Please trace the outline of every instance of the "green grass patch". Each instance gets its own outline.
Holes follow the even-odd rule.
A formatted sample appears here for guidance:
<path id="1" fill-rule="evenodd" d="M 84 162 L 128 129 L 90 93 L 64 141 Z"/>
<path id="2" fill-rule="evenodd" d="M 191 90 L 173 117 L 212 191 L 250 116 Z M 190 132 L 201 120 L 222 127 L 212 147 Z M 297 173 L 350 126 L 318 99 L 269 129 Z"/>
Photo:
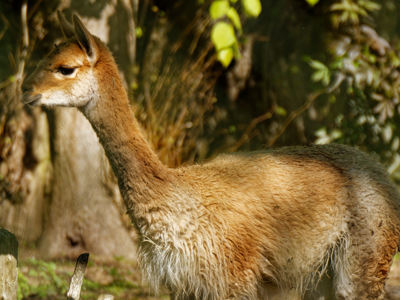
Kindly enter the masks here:
<path id="1" fill-rule="evenodd" d="M 86 300 L 92 300 L 97 299 L 100 294 L 110 294 L 114 296 L 114 299 L 143 299 L 154 300 L 169 299 L 168 294 L 166 292 L 157 297 L 151 295 L 149 288 L 140 284 L 139 271 L 135 264 L 127 262 L 119 258 L 112 262 L 102 264 L 95 261 L 89 261 L 81 291 L 81 299 Z M 46 261 L 31 258 L 19 262 L 18 289 L 18 300 L 28 299 L 33 296 L 37 299 L 52 300 L 65 299 L 69 286 L 70 281 L 75 265 L 75 261 Z"/>

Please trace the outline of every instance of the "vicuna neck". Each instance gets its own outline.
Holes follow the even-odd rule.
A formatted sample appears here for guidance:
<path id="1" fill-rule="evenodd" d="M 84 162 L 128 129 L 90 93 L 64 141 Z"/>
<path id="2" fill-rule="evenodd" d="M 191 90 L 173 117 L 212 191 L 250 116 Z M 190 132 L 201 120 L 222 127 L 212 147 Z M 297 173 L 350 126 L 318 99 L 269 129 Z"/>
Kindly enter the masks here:
<path id="1" fill-rule="evenodd" d="M 126 92 L 123 86 L 116 66 L 112 58 L 108 60 L 100 62 L 96 65 L 96 71 L 99 89 L 99 95 L 98 100 L 81 109 L 92 125 L 96 132 L 110 162 L 114 172 L 117 177 L 121 192 L 127 206 L 128 210 L 132 210 L 136 202 L 144 202 L 152 200 L 155 194 L 154 190 L 159 188 L 158 186 L 165 184 L 169 177 L 169 170 L 159 160 L 141 133 L 140 128 L 131 110 Z"/>

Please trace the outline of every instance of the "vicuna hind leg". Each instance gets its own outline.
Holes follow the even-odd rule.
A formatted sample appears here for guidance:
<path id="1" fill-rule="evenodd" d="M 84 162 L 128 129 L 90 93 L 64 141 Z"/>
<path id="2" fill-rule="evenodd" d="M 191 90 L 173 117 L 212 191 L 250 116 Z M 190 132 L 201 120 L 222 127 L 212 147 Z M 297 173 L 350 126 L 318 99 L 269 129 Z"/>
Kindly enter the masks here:
<path id="1" fill-rule="evenodd" d="M 379 300 L 384 298 L 384 288 L 387 277 L 392 261 L 392 259 L 397 250 L 398 234 L 394 229 L 390 230 L 388 226 L 382 224 L 377 233 L 373 229 L 369 229 L 366 224 L 362 223 L 358 225 L 354 225 L 353 232 L 348 245 L 335 258 L 335 287 L 337 299 L 356 300 Z M 366 226 L 361 228 L 362 225 Z"/>

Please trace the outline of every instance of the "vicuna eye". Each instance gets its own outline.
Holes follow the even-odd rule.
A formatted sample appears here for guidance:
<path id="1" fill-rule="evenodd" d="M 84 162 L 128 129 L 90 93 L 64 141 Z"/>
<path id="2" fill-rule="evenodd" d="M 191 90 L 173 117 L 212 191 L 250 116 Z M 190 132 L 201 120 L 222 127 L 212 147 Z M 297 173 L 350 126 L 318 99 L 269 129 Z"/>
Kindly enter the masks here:
<path id="1" fill-rule="evenodd" d="M 76 68 L 60 67 L 58 67 L 57 70 L 57 72 L 61 73 L 63 75 L 68 76 L 66 75 L 71 75 L 76 69 Z"/>

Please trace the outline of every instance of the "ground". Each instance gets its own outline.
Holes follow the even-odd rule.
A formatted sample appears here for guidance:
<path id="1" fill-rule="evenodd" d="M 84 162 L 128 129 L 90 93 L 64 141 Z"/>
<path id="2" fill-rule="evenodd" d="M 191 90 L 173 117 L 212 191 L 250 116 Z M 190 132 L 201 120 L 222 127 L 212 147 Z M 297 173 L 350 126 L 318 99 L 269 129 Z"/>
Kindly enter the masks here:
<path id="1" fill-rule="evenodd" d="M 90 257 L 81 294 L 81 299 L 86 300 L 95 300 L 101 295 L 113 295 L 115 300 L 121 299 L 138 300 L 165 300 L 169 298 L 167 291 L 163 290 L 158 296 L 154 296 L 146 285 L 141 282 L 140 276 L 140 272 L 136 263 L 122 259 L 117 258 L 113 260 L 107 261 L 102 260 L 95 257 Z M 44 261 L 31 258 L 23 258 L 19 263 L 19 280 L 18 299 L 36 299 L 53 300 L 64 299 L 68 288 L 70 279 L 74 270 L 75 262 L 71 261 Z M 400 254 L 398 254 L 395 259 L 387 284 L 387 296 L 386 300 L 400 300 Z"/>
<path id="2" fill-rule="evenodd" d="M 141 282 L 139 270 L 136 263 L 122 259 L 117 258 L 111 261 L 106 261 L 90 256 L 81 293 L 81 299 L 86 300 L 95 300 L 101 295 L 113 295 L 115 300 L 119 299 L 146 300 L 155 300 L 170 299 L 166 291 L 160 291 L 159 296 L 154 296 L 146 285 Z M 19 276 L 18 299 L 27 299 L 64 300 L 75 265 L 74 261 L 45 261 L 32 258 L 23 258 L 19 263 Z"/>

